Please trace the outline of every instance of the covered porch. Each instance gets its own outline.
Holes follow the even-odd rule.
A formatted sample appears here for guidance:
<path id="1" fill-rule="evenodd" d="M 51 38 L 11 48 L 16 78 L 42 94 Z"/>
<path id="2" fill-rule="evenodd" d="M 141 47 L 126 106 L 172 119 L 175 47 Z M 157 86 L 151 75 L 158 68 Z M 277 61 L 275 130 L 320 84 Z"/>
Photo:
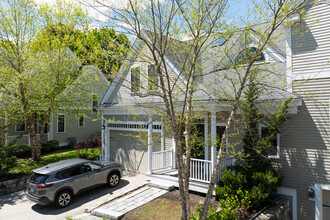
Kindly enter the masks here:
<path id="1" fill-rule="evenodd" d="M 203 134 L 204 144 L 204 153 L 203 158 L 192 158 L 190 162 L 190 181 L 189 186 L 190 190 L 199 192 L 206 193 L 208 189 L 208 185 L 211 179 L 213 169 L 215 165 L 218 152 L 216 143 L 217 135 L 224 131 L 225 125 L 224 123 L 217 123 L 216 111 L 204 114 L 204 119 L 199 122 L 203 129 L 204 135 Z M 154 184 L 167 185 L 173 185 L 178 187 L 178 175 L 176 155 L 176 147 L 174 139 L 172 137 L 172 149 L 166 150 L 162 143 L 161 151 L 153 151 L 152 139 L 153 129 L 151 117 L 149 117 L 148 130 L 148 170 L 146 174 L 147 180 Z M 221 179 L 222 173 L 222 169 L 234 165 L 234 156 L 227 155 L 222 158 L 221 166 L 217 175 L 217 182 Z M 228 145 L 228 139 L 224 140 Z M 160 132 L 164 132 L 162 128 Z"/>

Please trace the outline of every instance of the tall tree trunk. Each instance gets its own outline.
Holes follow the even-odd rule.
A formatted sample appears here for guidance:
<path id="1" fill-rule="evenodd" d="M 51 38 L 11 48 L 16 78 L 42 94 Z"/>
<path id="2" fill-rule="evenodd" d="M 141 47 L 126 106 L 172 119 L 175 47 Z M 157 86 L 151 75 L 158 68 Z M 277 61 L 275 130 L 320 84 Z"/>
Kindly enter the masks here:
<path id="1" fill-rule="evenodd" d="M 35 122 L 33 116 L 28 116 L 27 121 L 27 126 L 30 139 L 30 143 L 31 151 L 32 160 L 37 161 L 41 160 L 40 159 L 40 152 L 38 156 L 37 141 L 35 127 Z"/>
<path id="2" fill-rule="evenodd" d="M 188 219 L 187 212 L 187 203 L 185 195 L 184 178 L 184 165 L 183 158 L 182 139 L 182 135 L 178 134 L 175 134 L 177 135 L 175 139 L 177 148 L 176 155 L 177 159 L 178 173 L 179 195 L 180 194 L 179 198 L 181 210 L 181 218 L 182 220 L 186 220 Z"/>
<path id="3" fill-rule="evenodd" d="M 39 157 L 40 159 L 41 153 L 41 148 L 43 140 L 43 137 L 45 130 L 46 127 L 50 116 L 51 110 L 49 107 L 46 113 L 44 118 L 43 119 L 41 128 L 40 132 L 39 141 L 37 148 L 37 157 Z"/>

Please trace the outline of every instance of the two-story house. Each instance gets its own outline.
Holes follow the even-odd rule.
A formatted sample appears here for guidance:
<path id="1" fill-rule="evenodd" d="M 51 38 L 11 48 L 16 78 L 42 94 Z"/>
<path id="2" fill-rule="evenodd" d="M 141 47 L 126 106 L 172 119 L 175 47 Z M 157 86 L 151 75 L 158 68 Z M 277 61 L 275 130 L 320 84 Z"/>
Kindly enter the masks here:
<path id="1" fill-rule="evenodd" d="M 107 160 L 114 160 L 119 162 L 128 170 L 147 174 L 147 180 L 178 186 L 175 154 L 176 150 L 175 141 L 166 127 L 165 119 L 155 113 L 155 109 L 159 112 L 164 108 L 159 85 L 161 78 L 155 75 L 155 67 L 152 61 L 150 52 L 142 41 L 137 39 L 132 47 L 131 53 L 124 63 L 116 78 L 103 98 L 98 109 L 103 119 L 103 157 Z M 201 73 L 198 78 L 197 88 L 193 96 L 194 102 L 193 110 L 195 117 L 194 125 L 202 143 L 200 148 L 203 152 L 191 160 L 190 189 L 206 193 L 211 176 L 211 172 L 216 160 L 218 146 L 215 140 L 221 137 L 226 127 L 226 121 L 231 108 L 231 101 L 235 95 L 233 91 L 238 88 L 240 75 L 244 67 L 247 56 L 255 51 L 259 41 L 258 33 L 262 32 L 263 24 L 252 28 L 244 34 L 238 32 L 224 38 L 215 35 L 209 39 L 206 47 L 199 61 Z M 297 107 L 301 105 L 301 100 L 283 87 L 287 79 L 286 71 L 287 63 L 285 34 L 286 28 L 280 28 L 276 33 L 276 40 L 269 42 L 255 64 L 256 69 L 263 69 L 260 74 L 261 83 L 268 86 L 260 96 L 259 103 L 265 107 L 277 109 L 282 101 L 288 98 L 293 97 L 290 107 L 291 114 L 297 114 Z M 181 92 L 187 84 L 184 69 L 181 64 L 187 62 L 188 57 L 185 53 L 191 46 L 189 41 L 180 41 L 172 39 L 174 45 L 163 59 L 165 64 L 162 68 L 167 68 L 169 73 L 167 78 L 170 88 L 177 91 L 175 99 L 179 109 L 183 96 Z M 239 112 L 232 133 L 236 133 L 225 140 L 226 144 L 234 144 L 238 151 L 242 146 L 241 140 L 243 136 L 242 127 L 239 120 L 241 112 Z M 274 154 L 270 156 L 276 161 L 280 158 L 280 146 L 281 136 L 278 135 L 277 142 L 274 146 Z M 223 167 L 234 165 L 234 157 L 228 152 L 221 163 Z M 235 69 L 229 64 L 234 62 L 240 67 Z M 263 128 L 260 124 L 260 134 Z M 220 171 L 218 177 L 222 178 Z"/>
<path id="2" fill-rule="evenodd" d="M 69 49 L 64 52 L 65 59 L 80 73 L 68 87 L 64 88 L 58 96 L 66 97 L 58 100 L 64 100 L 63 105 L 58 108 L 56 112 L 52 112 L 43 137 L 43 142 L 46 142 L 50 140 L 57 140 L 60 146 L 65 146 L 78 141 L 91 139 L 92 135 L 101 134 L 101 120 L 96 108 L 98 104 L 98 100 L 102 98 L 110 85 L 109 81 L 105 77 L 101 71 L 95 66 L 90 65 L 86 66 L 82 66 L 73 53 Z M 5 142 L 7 143 L 13 140 L 19 136 L 22 136 L 17 142 L 17 144 L 25 144 L 30 145 L 30 136 L 27 129 L 26 123 L 20 120 L 5 120 L 4 122 L 6 125 Z M 37 140 L 39 140 L 41 126 L 37 123 L 41 120 L 40 116 L 36 116 L 36 126 Z M 73 104 L 77 101 L 80 103 Z M 43 83 L 41 79 L 39 83 Z M 66 104 L 66 100 L 69 102 Z"/>

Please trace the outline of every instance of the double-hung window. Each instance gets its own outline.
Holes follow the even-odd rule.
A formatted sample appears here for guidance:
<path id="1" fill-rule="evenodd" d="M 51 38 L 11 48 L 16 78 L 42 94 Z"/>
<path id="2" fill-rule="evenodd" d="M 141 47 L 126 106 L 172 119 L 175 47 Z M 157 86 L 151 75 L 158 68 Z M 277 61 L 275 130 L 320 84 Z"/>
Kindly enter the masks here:
<path id="1" fill-rule="evenodd" d="M 131 92 L 134 93 L 139 93 L 140 91 L 140 85 L 141 87 L 140 78 L 140 67 L 135 67 L 137 68 L 132 68 L 131 71 Z"/>
<path id="2" fill-rule="evenodd" d="M 78 127 L 85 127 L 85 117 L 83 115 L 79 115 L 78 122 Z"/>
<path id="3" fill-rule="evenodd" d="M 278 134 L 271 140 L 271 146 L 268 150 L 268 157 L 271 158 L 280 158 L 280 133 L 276 133 Z M 268 135 L 269 137 L 269 130 L 268 126 L 264 125 L 265 124 L 260 124 L 259 127 L 259 135 L 262 139 L 267 137 Z"/>
<path id="4" fill-rule="evenodd" d="M 65 123 L 66 119 L 65 121 L 65 115 L 63 114 L 58 114 L 57 119 L 57 132 L 60 133 L 65 133 L 66 128 Z"/>
<path id="5" fill-rule="evenodd" d="M 158 75 L 155 68 L 155 65 L 149 65 L 148 68 L 148 87 L 149 91 L 157 90 L 158 88 Z"/>

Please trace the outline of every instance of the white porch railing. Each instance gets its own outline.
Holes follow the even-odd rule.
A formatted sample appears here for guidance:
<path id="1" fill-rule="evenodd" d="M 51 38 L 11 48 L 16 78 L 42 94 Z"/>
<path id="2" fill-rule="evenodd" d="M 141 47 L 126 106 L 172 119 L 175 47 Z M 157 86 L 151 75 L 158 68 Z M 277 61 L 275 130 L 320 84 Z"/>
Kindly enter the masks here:
<path id="1" fill-rule="evenodd" d="M 191 158 L 190 163 L 190 179 L 193 180 L 202 182 L 206 182 L 206 183 L 210 182 L 211 178 L 212 166 L 212 162 L 208 160 L 204 160 Z"/>
<path id="2" fill-rule="evenodd" d="M 204 160 L 191 158 L 190 167 L 190 179 L 193 180 L 201 182 L 209 183 L 211 179 L 212 169 L 212 162 L 208 160 Z M 223 157 L 222 159 L 221 166 L 218 173 L 217 180 L 218 182 L 221 178 L 222 174 L 222 169 L 234 165 L 234 156 L 230 156 L 232 157 Z"/>
<path id="3" fill-rule="evenodd" d="M 30 146 L 30 137 L 27 133 L 26 135 L 24 135 L 18 140 L 16 144 L 21 145 L 21 144 L 25 144 Z M 20 135 L 17 135 L 13 136 L 8 136 L 7 139 L 7 143 L 9 143 L 9 142 L 14 140 L 15 138 L 19 136 Z M 45 133 L 43 136 L 43 142 L 47 142 L 48 140 L 48 133 Z M 40 134 L 38 134 L 36 135 L 37 141 L 38 144 L 40 138 Z"/>
<path id="4" fill-rule="evenodd" d="M 170 150 L 155 152 L 153 152 L 152 157 L 152 170 L 154 171 L 164 169 L 172 168 L 173 160 L 173 153 L 172 149 Z"/>

